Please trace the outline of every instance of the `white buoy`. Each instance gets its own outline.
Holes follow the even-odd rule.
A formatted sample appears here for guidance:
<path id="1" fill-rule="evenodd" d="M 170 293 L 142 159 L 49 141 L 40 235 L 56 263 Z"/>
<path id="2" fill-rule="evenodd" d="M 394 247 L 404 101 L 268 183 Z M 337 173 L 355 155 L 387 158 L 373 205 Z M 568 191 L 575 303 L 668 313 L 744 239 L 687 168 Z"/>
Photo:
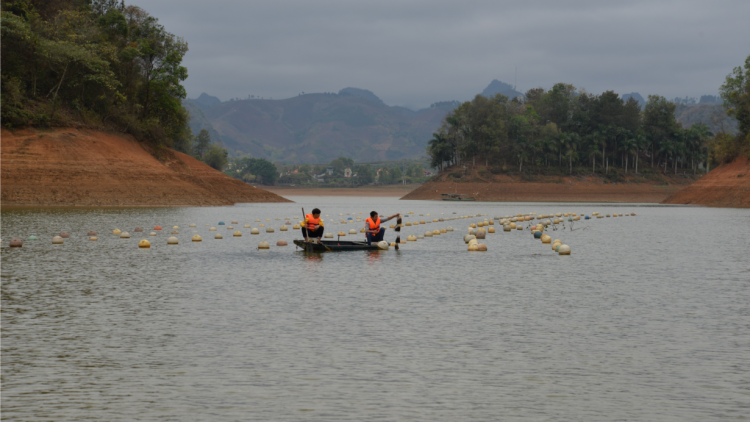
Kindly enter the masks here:
<path id="1" fill-rule="evenodd" d="M 157 233 L 155 232 L 151 232 L 150 231 L 149 236 L 157 236 Z"/>
<path id="2" fill-rule="evenodd" d="M 167 239 L 167 243 L 170 245 L 174 245 L 178 244 L 178 240 L 177 237 L 172 236 Z"/>
<path id="3" fill-rule="evenodd" d="M 329 239 L 328 238 L 332 239 L 334 237 L 333 234 L 329 232 L 330 233 L 325 233 L 324 238 L 325 238 Z"/>
<path id="4" fill-rule="evenodd" d="M 280 228 L 280 231 L 288 231 L 288 226 L 284 225 L 283 224 Z"/>
<path id="5" fill-rule="evenodd" d="M 273 227 L 267 227 L 266 230 L 267 233 L 273 233 L 275 231 Z"/>
<path id="6" fill-rule="evenodd" d="M 569 255 L 571 254 L 571 250 L 570 246 L 562 244 L 557 250 L 558 254 L 561 255 Z"/>
<path id="7" fill-rule="evenodd" d="M 189 226 L 190 227 L 196 227 L 198 226 L 194 223 L 190 223 Z"/>
<path id="8" fill-rule="evenodd" d="M 349 232 L 349 234 L 354 235 L 358 234 L 357 233 L 356 229 L 350 229 Z"/>
<path id="9" fill-rule="evenodd" d="M 63 238 L 59 236 L 54 236 L 52 240 L 52 243 L 55 244 L 63 244 L 64 242 Z"/>
<path id="10" fill-rule="evenodd" d="M 381 241 L 377 243 L 378 248 L 381 250 L 388 250 L 390 246 L 388 242 L 386 241 Z"/>
<path id="11" fill-rule="evenodd" d="M 476 238 L 475 236 L 471 234 L 466 234 L 468 235 L 465 235 L 463 239 L 464 239 L 465 243 L 469 244 L 468 243 L 473 239 L 477 239 Z"/>
<path id="12" fill-rule="evenodd" d="M 432 237 L 433 235 L 432 231 L 427 231 L 424 233 L 424 237 Z"/>
<path id="13" fill-rule="evenodd" d="M 251 230 L 251 234 L 254 235 L 258 235 L 260 232 L 258 228 L 252 228 Z"/>
<path id="14" fill-rule="evenodd" d="M 126 238 L 124 239 L 130 238 L 130 234 L 127 232 L 123 232 L 120 234 L 120 238 Z"/>
<path id="15" fill-rule="evenodd" d="M 242 227 L 245 228 L 251 228 L 251 225 L 250 224 L 246 224 Z"/>

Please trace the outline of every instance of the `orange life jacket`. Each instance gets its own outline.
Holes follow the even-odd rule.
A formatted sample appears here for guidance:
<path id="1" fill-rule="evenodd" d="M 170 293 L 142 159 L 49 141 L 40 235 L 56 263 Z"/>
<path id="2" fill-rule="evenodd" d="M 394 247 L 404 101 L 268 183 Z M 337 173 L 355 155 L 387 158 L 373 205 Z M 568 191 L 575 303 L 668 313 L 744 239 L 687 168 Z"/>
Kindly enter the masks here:
<path id="1" fill-rule="evenodd" d="M 320 221 L 320 218 L 317 218 L 317 219 L 313 217 L 313 214 L 308 214 L 307 216 L 306 214 L 307 225 L 307 229 L 310 230 L 315 230 L 316 228 L 315 226 L 319 225 Z"/>
<path id="2" fill-rule="evenodd" d="M 373 221 L 371 216 L 365 221 L 368 225 L 368 229 L 370 232 L 377 233 L 380 229 L 380 225 L 381 221 L 379 215 L 378 218 L 376 222 Z"/>

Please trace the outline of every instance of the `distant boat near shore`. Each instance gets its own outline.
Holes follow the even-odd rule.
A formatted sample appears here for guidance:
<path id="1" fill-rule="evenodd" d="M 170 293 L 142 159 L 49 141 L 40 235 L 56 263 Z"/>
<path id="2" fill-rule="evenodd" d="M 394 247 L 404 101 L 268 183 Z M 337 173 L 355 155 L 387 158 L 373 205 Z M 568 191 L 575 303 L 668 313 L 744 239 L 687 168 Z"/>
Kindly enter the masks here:
<path id="1" fill-rule="evenodd" d="M 475 201 L 475 198 L 471 197 L 466 197 L 466 194 L 448 193 L 443 193 L 442 196 L 442 200 L 447 201 Z"/>

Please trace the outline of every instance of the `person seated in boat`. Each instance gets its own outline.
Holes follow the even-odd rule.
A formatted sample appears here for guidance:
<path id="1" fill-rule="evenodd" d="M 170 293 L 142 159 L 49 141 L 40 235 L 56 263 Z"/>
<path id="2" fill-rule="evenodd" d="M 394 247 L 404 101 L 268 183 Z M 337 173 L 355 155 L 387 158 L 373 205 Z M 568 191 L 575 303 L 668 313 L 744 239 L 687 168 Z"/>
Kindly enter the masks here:
<path id="1" fill-rule="evenodd" d="M 324 226 L 323 222 L 320 217 L 321 212 L 319 208 L 314 208 L 311 214 L 307 214 L 301 226 L 302 234 L 306 242 L 307 241 L 312 238 L 317 238 L 319 243 L 324 233 Z"/>
<path id="2" fill-rule="evenodd" d="M 367 239 L 368 245 L 371 245 L 372 242 L 378 242 L 383 240 L 386 228 L 381 227 L 381 223 L 384 223 L 392 219 L 401 215 L 402 214 L 396 214 L 388 217 L 384 220 L 381 221 L 380 217 L 376 211 L 372 211 L 369 218 L 365 222 L 365 232 Z"/>

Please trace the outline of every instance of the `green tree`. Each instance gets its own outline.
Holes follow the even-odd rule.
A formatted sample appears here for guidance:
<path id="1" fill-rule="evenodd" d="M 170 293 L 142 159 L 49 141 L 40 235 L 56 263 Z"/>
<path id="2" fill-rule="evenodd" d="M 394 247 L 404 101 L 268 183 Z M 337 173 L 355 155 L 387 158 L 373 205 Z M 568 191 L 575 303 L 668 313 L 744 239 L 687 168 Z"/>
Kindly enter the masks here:
<path id="1" fill-rule="evenodd" d="M 207 129 L 202 129 L 196 138 L 194 143 L 193 150 L 197 158 L 202 160 L 205 154 L 209 152 L 212 141 L 209 133 Z"/>
<path id="2" fill-rule="evenodd" d="M 223 171 L 227 164 L 227 157 L 228 153 L 227 150 L 215 144 L 211 144 L 208 150 L 205 155 L 204 160 L 205 163 L 216 170 Z"/>
<path id="3" fill-rule="evenodd" d="M 359 165 L 357 169 L 357 175 L 358 183 L 364 185 L 372 183 L 374 179 L 373 171 L 371 170 L 370 166 L 366 165 Z"/>

